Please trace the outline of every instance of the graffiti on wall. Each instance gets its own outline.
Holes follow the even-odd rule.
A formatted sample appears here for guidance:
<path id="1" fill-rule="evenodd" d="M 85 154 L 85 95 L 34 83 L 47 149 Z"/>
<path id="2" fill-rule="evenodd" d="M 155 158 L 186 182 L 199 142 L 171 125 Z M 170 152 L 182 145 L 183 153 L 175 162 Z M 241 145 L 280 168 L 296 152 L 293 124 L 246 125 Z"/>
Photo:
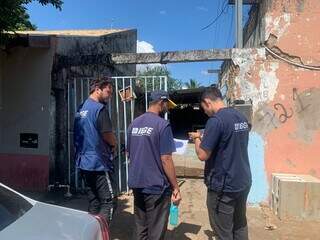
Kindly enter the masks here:
<path id="1" fill-rule="evenodd" d="M 260 107 L 255 113 L 254 121 L 253 125 L 255 130 L 261 134 L 264 135 L 271 130 L 279 127 L 283 124 L 285 124 L 291 119 L 295 118 L 298 125 L 298 129 L 296 135 L 297 136 L 307 141 L 310 141 L 310 131 L 316 130 L 320 128 L 320 123 L 319 121 L 320 113 L 317 107 L 320 103 L 320 90 L 312 88 L 307 89 L 300 93 L 297 88 L 293 88 L 291 97 L 292 101 L 292 105 L 280 102 L 277 102 L 270 106 L 266 104 Z"/>
<path id="2" fill-rule="evenodd" d="M 280 98 L 272 103 L 262 105 L 254 114 L 253 130 L 250 134 L 249 147 L 248 146 L 249 152 L 250 163 L 252 170 L 254 183 L 249 198 L 249 202 L 254 203 L 260 202 L 267 199 L 268 193 L 268 187 L 267 172 L 265 168 L 265 144 L 264 136 L 271 131 L 279 128 L 289 123 L 289 121 L 294 121 L 296 127 L 294 132 L 290 133 L 291 136 L 298 141 L 303 141 L 307 143 L 312 143 L 312 137 L 320 128 L 320 111 L 318 106 L 320 105 L 320 89 L 312 88 L 301 90 L 297 88 L 292 88 L 290 94 L 285 96 L 285 95 L 278 94 Z M 287 163 L 294 166 L 295 162 L 290 160 L 286 160 Z"/>

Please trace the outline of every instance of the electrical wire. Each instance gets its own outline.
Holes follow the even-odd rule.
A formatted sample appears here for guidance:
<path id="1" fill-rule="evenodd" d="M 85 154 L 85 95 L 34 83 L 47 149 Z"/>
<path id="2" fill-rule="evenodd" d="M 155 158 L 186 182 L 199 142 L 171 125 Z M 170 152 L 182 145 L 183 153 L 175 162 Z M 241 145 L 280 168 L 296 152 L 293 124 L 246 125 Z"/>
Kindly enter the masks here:
<path id="1" fill-rule="evenodd" d="M 224 22 L 223 19 L 224 21 L 223 17 L 226 13 L 225 10 L 223 10 L 225 7 L 228 7 L 223 5 L 227 3 L 225 2 L 221 2 L 221 11 L 223 11 L 224 14 L 222 15 L 221 16 L 219 20 L 219 23 L 218 22 L 216 22 L 215 27 L 215 28 L 217 35 L 217 42 L 220 46 L 220 38 L 222 33 L 221 32 L 221 25 L 223 24 L 219 24 L 222 22 Z M 219 8 L 220 10 L 220 7 Z"/>
<path id="2" fill-rule="evenodd" d="M 285 58 L 272 51 L 272 50 L 265 45 L 263 45 L 268 52 L 275 57 L 290 64 L 295 66 L 298 67 L 310 70 L 313 70 L 320 71 L 320 66 L 316 66 L 301 64 L 295 62 Z"/>
<path id="3" fill-rule="evenodd" d="M 226 9 L 228 6 L 228 1 L 226 1 L 224 6 L 222 10 L 216 17 L 213 21 L 206 26 L 201 29 L 201 30 L 205 30 L 207 29 L 217 22 L 222 15 L 223 14 L 224 14 Z"/>

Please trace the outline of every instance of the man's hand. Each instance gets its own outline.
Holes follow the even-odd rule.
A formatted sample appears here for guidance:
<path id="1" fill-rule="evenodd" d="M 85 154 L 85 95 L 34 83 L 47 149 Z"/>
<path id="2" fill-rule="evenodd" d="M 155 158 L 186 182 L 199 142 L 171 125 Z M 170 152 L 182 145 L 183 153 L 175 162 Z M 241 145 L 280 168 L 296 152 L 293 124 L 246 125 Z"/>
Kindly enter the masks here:
<path id="1" fill-rule="evenodd" d="M 192 139 L 195 144 L 195 150 L 197 155 L 199 159 L 199 160 L 204 161 L 208 160 L 211 155 L 211 151 L 204 149 L 203 150 L 200 146 L 202 141 L 202 137 L 203 133 L 201 131 L 197 131 L 197 132 L 188 132 L 190 139 Z"/>
<path id="2" fill-rule="evenodd" d="M 190 139 L 192 139 L 192 141 L 196 141 L 194 140 L 198 138 L 201 139 L 201 132 L 199 131 L 195 132 L 189 132 L 188 134 Z"/>
<path id="3" fill-rule="evenodd" d="M 174 189 L 172 193 L 171 201 L 172 201 L 174 205 L 178 206 L 179 205 L 181 200 L 182 200 L 180 190 L 178 189 Z"/>

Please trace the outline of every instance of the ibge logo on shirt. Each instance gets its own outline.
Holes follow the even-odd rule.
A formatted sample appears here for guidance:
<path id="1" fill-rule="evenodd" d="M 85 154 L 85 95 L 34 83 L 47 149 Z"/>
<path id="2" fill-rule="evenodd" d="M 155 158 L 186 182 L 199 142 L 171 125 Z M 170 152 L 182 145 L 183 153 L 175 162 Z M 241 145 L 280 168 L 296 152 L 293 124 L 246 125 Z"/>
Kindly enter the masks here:
<path id="1" fill-rule="evenodd" d="M 242 122 L 240 123 L 235 123 L 234 126 L 234 130 L 237 132 L 243 131 L 247 131 L 249 127 L 247 122 Z"/>
<path id="2" fill-rule="evenodd" d="M 80 111 L 79 114 L 81 118 L 86 118 L 88 113 L 88 110 L 82 110 L 84 111 Z"/>
<path id="3" fill-rule="evenodd" d="M 153 130 L 153 128 L 149 127 L 145 127 L 141 128 L 132 128 L 132 136 L 150 136 L 152 134 Z"/>

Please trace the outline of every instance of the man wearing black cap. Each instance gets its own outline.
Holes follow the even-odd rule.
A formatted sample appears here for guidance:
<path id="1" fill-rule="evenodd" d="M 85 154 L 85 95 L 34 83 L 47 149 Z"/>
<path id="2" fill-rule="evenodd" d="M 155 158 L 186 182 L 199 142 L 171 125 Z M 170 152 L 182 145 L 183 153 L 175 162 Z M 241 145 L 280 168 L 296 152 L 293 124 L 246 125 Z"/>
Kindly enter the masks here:
<path id="1" fill-rule="evenodd" d="M 113 89 L 111 79 L 105 78 L 93 80 L 90 84 L 90 96 L 79 108 L 76 114 L 74 125 L 74 140 L 76 164 L 88 188 L 88 194 L 89 206 L 88 211 L 93 214 L 98 214 L 103 216 L 109 224 L 111 222 L 116 202 L 114 191 L 113 172 L 113 164 L 112 160 L 114 150 L 116 146 L 116 139 L 112 129 L 111 121 L 109 117 L 107 109 L 105 105 L 112 96 Z"/>
<path id="2" fill-rule="evenodd" d="M 167 112 L 169 107 L 173 107 L 176 105 L 170 100 L 167 91 L 152 91 L 148 111 L 134 120 L 129 127 L 128 132 L 128 154 L 130 159 L 128 183 L 129 181 L 129 187 L 133 189 L 134 199 L 134 207 L 136 230 L 136 239 L 143 240 L 149 239 L 154 240 L 164 239 L 167 226 L 171 200 L 177 206 L 181 199 L 179 187 L 177 182 L 175 170 L 172 158 L 172 153 L 176 151 L 172 131 L 169 122 L 159 116 Z"/>

